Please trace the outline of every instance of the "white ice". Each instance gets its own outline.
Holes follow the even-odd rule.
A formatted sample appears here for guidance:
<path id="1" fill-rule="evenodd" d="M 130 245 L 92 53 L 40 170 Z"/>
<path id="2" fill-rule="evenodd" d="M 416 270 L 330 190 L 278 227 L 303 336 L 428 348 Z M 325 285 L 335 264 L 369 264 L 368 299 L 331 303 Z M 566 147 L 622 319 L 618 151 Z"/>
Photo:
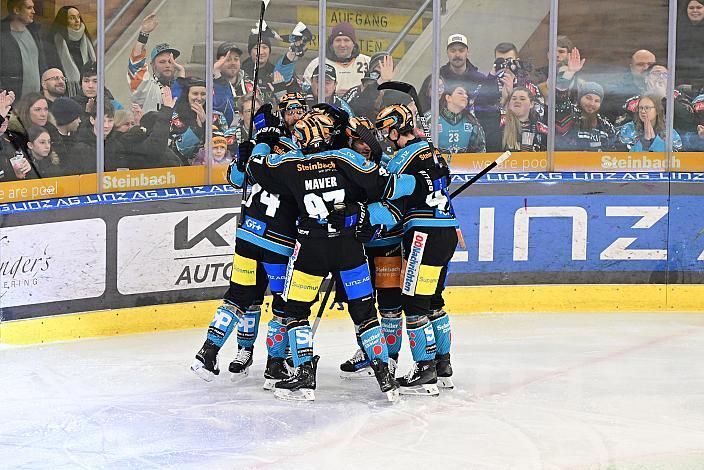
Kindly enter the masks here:
<path id="1" fill-rule="evenodd" d="M 338 365 L 355 351 L 351 322 L 344 320 L 324 320 L 316 340 L 316 351 L 321 355 L 315 403 L 283 403 L 261 388 L 265 352 L 261 335 L 250 376 L 243 384 L 232 384 L 225 372 L 212 383 L 203 382 L 187 369 L 204 338 L 204 330 L 167 332 L 0 349 L 0 468 L 111 468 L 194 468 L 217 469 L 264 468 L 335 468 L 610 469 L 704 469 L 704 315 L 685 314 L 501 315 L 454 316 L 452 357 L 457 388 L 436 398 L 407 398 L 395 405 L 386 402 L 373 379 L 346 382 L 338 378 Z M 234 355 L 234 343 L 222 349 L 223 369 Z M 405 337 L 400 371 L 410 366 Z"/>

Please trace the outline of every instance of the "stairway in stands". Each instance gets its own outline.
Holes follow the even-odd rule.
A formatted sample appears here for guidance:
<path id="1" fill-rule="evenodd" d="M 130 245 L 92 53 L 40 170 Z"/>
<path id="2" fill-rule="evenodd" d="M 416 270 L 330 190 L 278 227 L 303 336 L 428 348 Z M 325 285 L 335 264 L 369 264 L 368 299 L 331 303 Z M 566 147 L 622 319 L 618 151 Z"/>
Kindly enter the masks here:
<path id="1" fill-rule="evenodd" d="M 346 0 L 342 2 L 328 2 L 327 21 L 328 30 L 337 23 L 348 21 L 355 27 L 360 52 L 369 55 L 386 50 L 407 22 L 422 4 L 422 0 L 385 0 L 383 8 L 371 0 Z M 274 1 L 270 4 L 265 17 L 267 24 L 281 35 L 289 34 L 298 21 L 304 22 L 315 35 L 303 59 L 299 61 L 297 69 L 300 74 L 310 60 L 317 56 L 318 44 L 317 32 L 319 20 L 318 0 L 298 0 L 289 4 L 278 3 Z M 226 17 L 216 10 L 214 25 L 214 49 L 223 41 L 233 41 L 240 46 L 246 55 L 247 39 L 258 18 L 259 10 L 258 3 L 251 0 L 231 0 L 229 10 Z M 431 21 L 431 12 L 428 8 L 423 17 L 415 25 L 394 52 L 394 57 L 400 58 L 422 31 Z M 200 42 L 193 45 L 187 68 L 201 70 L 205 60 L 205 42 Z M 277 41 L 272 41 L 272 55 L 274 61 L 287 51 L 288 45 Z"/>

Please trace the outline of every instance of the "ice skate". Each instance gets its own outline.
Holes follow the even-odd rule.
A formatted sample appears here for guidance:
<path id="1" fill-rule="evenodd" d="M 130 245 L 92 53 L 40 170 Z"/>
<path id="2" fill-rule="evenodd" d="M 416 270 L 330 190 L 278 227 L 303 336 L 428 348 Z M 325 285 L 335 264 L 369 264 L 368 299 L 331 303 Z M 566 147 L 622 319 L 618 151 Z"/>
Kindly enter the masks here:
<path id="1" fill-rule="evenodd" d="M 407 375 L 398 379 L 401 395 L 435 396 L 439 395 L 436 370 L 434 360 L 416 362 Z"/>
<path id="2" fill-rule="evenodd" d="M 379 384 L 381 391 L 386 394 L 387 397 L 390 402 L 395 402 L 399 400 L 399 384 L 392 374 L 390 372 L 389 365 L 378 358 L 376 358 L 370 362 L 370 367 L 373 371 Z"/>
<path id="3" fill-rule="evenodd" d="M 396 369 L 397 371 L 398 358 L 398 354 L 392 355 L 390 353 L 389 358 L 388 366 L 389 368 L 389 372 L 392 377 L 395 377 Z"/>
<path id="4" fill-rule="evenodd" d="M 437 379 L 437 383 L 439 388 L 450 389 L 454 389 L 454 384 L 452 378 L 453 373 L 452 368 L 450 361 L 450 353 L 440 355 L 436 355 L 435 361 L 436 365 Z"/>
<path id="5" fill-rule="evenodd" d="M 353 357 L 340 365 L 340 377 L 344 379 L 355 379 L 373 377 L 374 373 L 370 366 L 370 362 L 366 354 L 362 349 L 358 349 L 353 356 Z"/>
<path id="6" fill-rule="evenodd" d="M 265 381 L 263 387 L 266 390 L 274 390 L 274 386 L 277 382 L 291 377 L 291 369 L 288 365 L 285 358 L 280 358 L 269 356 L 268 355 L 266 367 L 264 374 Z"/>
<path id="7" fill-rule="evenodd" d="M 249 369 L 253 361 L 253 347 L 238 347 L 238 353 L 235 359 L 229 364 L 229 370 L 231 373 L 231 379 L 233 382 L 237 382 L 247 377 Z"/>
<path id="8" fill-rule="evenodd" d="M 316 373 L 319 356 L 315 355 L 312 360 L 304 363 L 295 370 L 291 377 L 280 381 L 274 385 L 275 389 L 274 394 L 275 397 L 283 400 L 300 401 L 315 401 L 315 396 L 314 391 L 316 387 Z"/>
<path id="9" fill-rule="evenodd" d="M 218 354 L 219 348 L 209 341 L 206 341 L 195 357 L 195 359 L 190 368 L 196 375 L 207 382 L 211 382 L 220 372 L 218 364 Z"/>

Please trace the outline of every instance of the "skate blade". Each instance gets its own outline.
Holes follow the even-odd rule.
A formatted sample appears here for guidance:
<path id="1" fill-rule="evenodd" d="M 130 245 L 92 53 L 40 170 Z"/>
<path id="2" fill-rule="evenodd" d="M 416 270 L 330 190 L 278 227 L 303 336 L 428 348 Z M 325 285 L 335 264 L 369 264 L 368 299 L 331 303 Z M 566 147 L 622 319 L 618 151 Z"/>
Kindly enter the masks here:
<path id="1" fill-rule="evenodd" d="M 438 383 L 437 384 L 439 388 L 446 389 L 453 389 L 454 387 L 454 383 L 451 377 L 438 377 L 437 379 Z"/>
<path id="2" fill-rule="evenodd" d="M 315 401 L 315 396 L 313 389 L 306 389 L 290 390 L 277 388 L 274 392 L 274 396 L 279 399 L 289 401 Z"/>
<path id="3" fill-rule="evenodd" d="M 395 403 L 399 401 L 400 399 L 400 394 L 399 389 L 396 389 L 385 392 L 385 393 L 389 402 Z"/>
<path id="4" fill-rule="evenodd" d="M 204 368 L 202 363 L 197 360 L 190 366 L 190 370 L 197 376 L 206 382 L 210 382 L 214 380 L 216 376 L 214 373 Z"/>
<path id="5" fill-rule="evenodd" d="M 231 380 L 233 383 L 237 383 L 242 381 L 247 378 L 249 371 L 249 367 L 248 367 L 241 372 L 237 373 L 232 373 L 231 371 Z"/>
<path id="6" fill-rule="evenodd" d="M 421 385 L 407 387 L 400 387 L 400 395 L 426 396 L 439 396 L 439 392 L 437 384 L 425 384 Z"/>
<path id="7" fill-rule="evenodd" d="M 263 389 L 269 391 L 271 391 L 275 390 L 275 384 L 279 382 L 281 380 L 279 379 L 265 379 L 265 381 L 263 385 Z"/>
<path id="8" fill-rule="evenodd" d="M 374 377 L 374 373 L 371 367 L 366 367 L 361 369 L 354 372 L 350 372 L 342 371 L 340 373 L 340 378 L 350 380 L 365 379 L 370 377 Z"/>

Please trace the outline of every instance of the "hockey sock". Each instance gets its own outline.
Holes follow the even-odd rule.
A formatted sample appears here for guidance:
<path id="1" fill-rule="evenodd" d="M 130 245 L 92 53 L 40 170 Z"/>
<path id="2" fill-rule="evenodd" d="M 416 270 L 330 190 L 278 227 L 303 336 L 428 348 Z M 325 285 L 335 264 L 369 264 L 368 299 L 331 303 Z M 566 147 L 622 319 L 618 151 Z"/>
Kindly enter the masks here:
<path id="1" fill-rule="evenodd" d="M 239 319 L 237 333 L 237 342 L 240 347 L 246 347 L 248 348 L 253 346 L 257 337 L 261 312 L 261 305 L 253 305 L 246 310 L 243 316 Z"/>
<path id="2" fill-rule="evenodd" d="M 266 340 L 268 355 L 272 357 L 283 358 L 287 357 L 288 335 L 286 325 L 286 319 L 278 316 L 274 315 L 272 319 L 268 323 L 267 336 Z"/>
<path id="3" fill-rule="evenodd" d="M 385 337 L 389 355 L 393 357 L 397 357 L 400 351 L 402 344 L 403 320 L 399 311 L 399 316 L 389 317 L 385 316 L 382 312 L 381 325 L 382 331 Z"/>
<path id="4" fill-rule="evenodd" d="M 370 361 L 377 358 L 381 359 L 384 362 L 388 363 L 388 352 L 386 344 L 381 328 L 377 319 L 373 318 L 361 324 L 359 328 L 359 336 L 361 340 L 363 348 L 367 355 Z"/>
<path id="5" fill-rule="evenodd" d="M 311 328 L 307 319 L 293 319 L 287 324 L 289 343 L 294 367 L 299 367 L 302 363 L 311 361 L 313 357 L 313 338 Z"/>
<path id="6" fill-rule="evenodd" d="M 450 352 L 451 342 L 451 330 L 449 317 L 444 310 L 435 311 L 431 316 L 432 320 L 431 321 L 435 337 L 437 349 L 436 354 L 441 355 L 447 354 Z"/>
<path id="7" fill-rule="evenodd" d="M 420 316 L 407 316 L 407 332 L 412 355 L 415 362 L 431 360 L 435 358 L 436 350 L 436 346 L 434 333 L 432 325 L 426 315 Z"/>
<path id="8" fill-rule="evenodd" d="M 236 326 L 239 322 L 239 319 L 243 316 L 243 312 L 237 307 L 231 304 L 225 302 L 217 309 L 213 320 L 208 328 L 207 339 L 217 346 L 219 348 L 221 348 Z"/>

